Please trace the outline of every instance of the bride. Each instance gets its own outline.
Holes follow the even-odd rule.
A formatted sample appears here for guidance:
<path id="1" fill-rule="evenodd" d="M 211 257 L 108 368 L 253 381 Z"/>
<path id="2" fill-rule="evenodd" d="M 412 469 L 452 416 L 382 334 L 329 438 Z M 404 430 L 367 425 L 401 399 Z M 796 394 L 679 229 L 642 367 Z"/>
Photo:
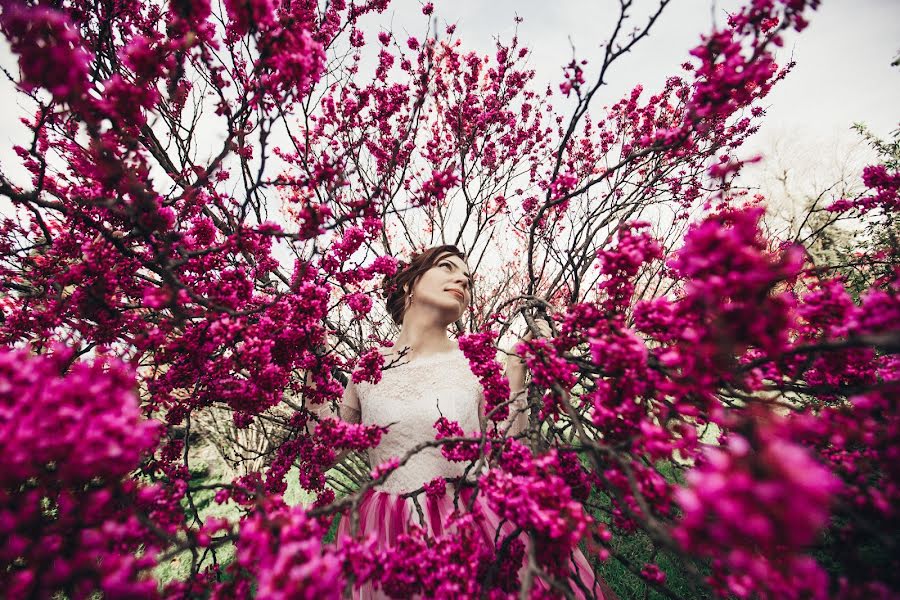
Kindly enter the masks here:
<path id="1" fill-rule="evenodd" d="M 435 441 L 434 423 L 441 417 L 457 422 L 468 435 L 485 427 L 482 388 L 455 340 L 448 338 L 448 328 L 466 312 L 471 301 L 472 279 L 464 255 L 455 246 L 445 245 L 422 251 L 386 283 L 388 313 L 401 329 L 392 347 L 382 351 L 385 367 L 378 383 L 347 383 L 341 403 L 339 417 L 350 422 L 388 427 L 378 446 L 369 450 L 369 461 L 372 468 L 403 456 L 418 445 Z M 374 536 L 379 549 L 388 548 L 414 525 L 422 528 L 430 535 L 439 536 L 445 530 L 448 516 L 455 511 L 454 496 L 457 491 L 467 502 L 475 489 L 461 484 L 467 463 L 448 461 L 434 445 L 416 453 L 364 496 L 357 508 L 358 520 L 344 517 L 339 524 L 338 541 L 345 535 Z M 510 409 L 509 435 L 522 430 L 527 424 L 525 405 L 525 366 L 517 356 L 508 361 L 507 373 L 513 400 Z M 473 502 L 480 513 L 485 543 L 492 544 L 497 530 L 513 529 L 488 507 L 483 495 L 478 494 Z M 597 599 L 613 596 L 594 575 L 582 552 L 573 556 L 576 574 L 587 588 L 594 590 Z M 354 591 L 354 598 L 377 598 L 386 596 L 368 584 Z M 423 486 L 432 482 L 443 488 L 440 478 L 447 482 L 444 494 L 422 494 Z M 580 586 L 572 586 L 574 597 L 584 597 Z"/>

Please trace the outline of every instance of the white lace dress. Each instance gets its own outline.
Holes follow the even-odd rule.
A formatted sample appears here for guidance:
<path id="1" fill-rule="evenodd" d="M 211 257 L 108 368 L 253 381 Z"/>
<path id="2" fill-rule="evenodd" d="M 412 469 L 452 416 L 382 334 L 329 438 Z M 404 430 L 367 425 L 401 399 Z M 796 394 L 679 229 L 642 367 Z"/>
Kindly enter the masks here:
<path id="1" fill-rule="evenodd" d="M 379 445 L 369 451 L 370 466 L 375 467 L 393 458 L 401 459 L 418 445 L 434 441 L 436 432 L 434 424 L 442 416 L 458 423 L 467 434 L 476 434 L 480 431 L 479 418 L 479 407 L 482 400 L 482 389 L 478 379 L 471 371 L 463 353 L 457 349 L 413 359 L 403 358 L 386 360 L 381 380 L 376 384 L 365 382 L 348 386 L 343 402 L 359 411 L 362 424 L 383 426 L 388 428 Z M 404 464 L 391 473 L 377 489 L 383 492 L 398 494 L 415 490 L 436 477 L 457 478 L 463 475 L 465 465 L 451 462 L 443 457 L 438 447 L 428 447 L 416 453 Z"/>
<path id="2" fill-rule="evenodd" d="M 349 384 L 345 390 L 340 411 L 341 418 L 353 422 L 387 427 L 388 431 L 382 438 L 378 446 L 369 450 L 369 464 L 373 468 L 394 458 L 401 459 L 418 445 L 435 440 L 435 422 L 442 416 L 459 424 L 468 436 L 480 432 L 480 419 L 483 390 L 461 350 L 456 349 L 419 358 L 386 359 L 381 381 L 377 383 Z M 441 536 L 446 532 L 448 519 L 458 506 L 466 506 L 474 489 L 465 485 L 459 490 L 461 499 L 458 505 L 454 502 L 455 488 L 449 484 L 444 497 L 429 497 L 423 493 L 411 498 L 408 494 L 438 477 L 457 479 L 463 475 L 467 464 L 446 460 L 438 447 L 432 446 L 418 452 L 390 474 L 382 484 L 369 491 L 356 508 L 358 519 L 342 518 L 338 530 L 338 541 L 345 536 L 374 536 L 380 550 L 393 546 L 398 537 L 410 531 L 411 526 L 421 527 L 431 536 Z M 514 529 L 512 525 L 499 517 L 479 493 L 474 500 L 480 516 L 484 544 L 493 544 L 498 528 L 504 536 Z M 574 558 L 580 579 L 595 590 L 597 598 L 613 598 L 603 583 L 594 580 L 593 572 L 583 554 L 577 552 Z M 354 598 L 370 599 L 387 598 L 382 591 L 366 584 L 354 590 Z M 577 588 L 574 595 L 579 598 L 584 597 Z"/>

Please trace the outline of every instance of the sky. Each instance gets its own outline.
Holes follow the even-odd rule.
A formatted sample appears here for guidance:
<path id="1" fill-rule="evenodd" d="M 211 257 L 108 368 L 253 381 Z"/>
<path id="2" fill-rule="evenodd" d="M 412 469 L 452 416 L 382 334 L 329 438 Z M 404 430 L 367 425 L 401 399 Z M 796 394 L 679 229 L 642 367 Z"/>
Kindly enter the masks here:
<path id="1" fill-rule="evenodd" d="M 798 65 L 786 80 L 778 84 L 767 99 L 767 119 L 756 143 L 767 145 L 769 136 L 788 135 L 815 139 L 845 135 L 853 122 L 864 121 L 880 136 L 888 136 L 900 122 L 900 67 L 889 66 L 900 51 L 900 0 L 825 0 L 810 18 L 810 26 L 800 34 L 791 31 L 777 58 L 786 63 L 792 56 Z M 614 27 L 619 2 L 608 0 L 588 2 L 569 0 L 436 0 L 435 15 L 441 22 L 457 23 L 457 31 L 465 45 L 487 52 L 492 50 L 495 38 L 509 39 L 515 31 L 514 16 L 524 19 L 518 26 L 519 40 L 532 49 L 530 64 L 535 69 L 537 81 L 557 85 L 562 79 L 562 67 L 575 56 L 589 61 L 588 68 L 599 63 L 602 45 Z M 615 102 L 640 82 L 648 92 L 661 87 L 667 75 L 681 73 L 679 65 L 687 59 L 689 49 L 698 43 L 700 34 L 709 31 L 714 22 L 724 26 L 728 14 L 742 3 L 734 1 L 672 0 L 648 37 L 612 69 L 609 85 L 598 99 L 601 105 Z M 410 28 L 410 34 L 422 29 L 417 0 L 403 0 L 393 3 L 385 22 Z M 635 0 L 632 27 L 640 26 L 657 2 Z"/>
<path id="2" fill-rule="evenodd" d="M 792 57 L 798 64 L 786 80 L 777 85 L 766 100 L 767 116 L 760 132 L 744 147 L 747 154 L 764 153 L 776 144 L 789 139 L 797 149 L 792 159 L 815 162 L 822 148 L 842 148 L 858 138 L 849 129 L 853 122 L 863 121 L 880 137 L 887 137 L 900 123 L 900 69 L 889 65 L 900 52 L 900 0 L 825 0 L 810 18 L 810 26 L 800 34 L 791 32 L 777 58 L 783 63 Z M 447 23 L 455 23 L 465 48 L 493 54 L 495 39 L 509 40 L 517 29 L 520 43 L 531 48 L 529 64 L 536 71 L 536 84 L 557 86 L 562 79 L 562 67 L 575 57 L 588 60 L 587 75 L 590 82 L 591 67 L 599 64 L 603 42 L 613 29 L 618 12 L 618 0 L 436 0 L 434 15 L 441 31 Z M 640 83 L 649 93 L 661 87 L 667 75 L 682 73 L 679 65 L 688 58 L 688 51 L 714 23 L 724 24 L 728 13 L 741 4 L 734 0 L 672 0 L 648 37 L 613 67 L 606 86 L 596 99 L 597 108 L 613 103 Z M 24 114 L 10 83 L 0 78 L 0 160 L 4 173 L 15 178 L 19 171 L 12 145 L 28 140 L 26 131 L 17 119 Z M 419 0 L 394 0 L 386 12 L 367 24 L 367 39 L 372 42 L 379 28 L 392 29 L 402 41 L 407 33 L 421 38 L 427 24 Z M 631 26 L 640 26 L 657 2 L 635 0 Z M 15 61 L 4 41 L 0 41 L 0 65 L 15 69 Z M 518 27 L 514 21 L 516 16 L 523 18 Z"/>

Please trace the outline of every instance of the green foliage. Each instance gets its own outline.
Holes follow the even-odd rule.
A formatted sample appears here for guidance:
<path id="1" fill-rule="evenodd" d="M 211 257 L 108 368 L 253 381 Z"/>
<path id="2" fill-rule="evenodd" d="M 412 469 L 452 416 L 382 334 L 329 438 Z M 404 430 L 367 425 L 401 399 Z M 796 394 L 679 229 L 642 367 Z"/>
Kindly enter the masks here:
<path id="1" fill-rule="evenodd" d="M 858 122 L 853 125 L 852 129 L 856 131 L 878 154 L 884 165 L 890 170 L 895 170 L 900 169 L 900 127 L 891 133 L 892 140 L 883 140 L 874 135 L 864 123 Z"/>
<path id="2" fill-rule="evenodd" d="M 643 531 L 628 532 L 617 529 L 612 524 L 610 512 L 613 506 L 609 494 L 595 488 L 588 503 L 592 508 L 591 513 L 594 518 L 608 525 L 613 534 L 610 547 L 613 556 L 606 561 L 595 565 L 598 574 L 615 592 L 621 600 L 662 600 L 668 597 L 655 589 L 633 570 L 639 571 L 646 563 L 655 563 L 667 575 L 665 586 L 681 598 L 701 599 L 712 598 L 703 588 L 697 585 L 696 578 L 689 573 L 693 570 L 705 577 L 710 571 L 708 564 L 695 561 L 688 563 L 680 556 L 661 548 Z M 673 462 L 659 461 L 654 467 L 670 483 L 679 483 L 681 468 Z"/>

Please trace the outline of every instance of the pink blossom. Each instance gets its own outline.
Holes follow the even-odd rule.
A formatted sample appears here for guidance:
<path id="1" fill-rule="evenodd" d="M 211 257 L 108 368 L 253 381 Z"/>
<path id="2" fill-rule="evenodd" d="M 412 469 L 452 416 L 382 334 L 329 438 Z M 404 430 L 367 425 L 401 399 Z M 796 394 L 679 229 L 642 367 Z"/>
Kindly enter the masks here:
<path id="1" fill-rule="evenodd" d="M 94 478 L 115 479 L 124 476 L 138 464 L 142 455 L 155 446 L 159 432 L 159 423 L 143 419 L 134 390 L 134 373 L 121 362 L 106 358 L 90 364 L 77 362 L 63 378 L 59 373 L 71 354 L 61 347 L 53 357 L 29 357 L 25 351 L 0 351 L 0 379 L 3 383 L 0 396 L 0 426 L 4 430 L 0 440 L 0 477 L 6 486 L 17 485 L 30 478 L 47 476 L 47 465 L 53 465 L 53 479 L 65 483 L 84 483 Z"/>
<path id="2" fill-rule="evenodd" d="M 0 350 L 0 476 L 4 491 L 0 495 L 0 528 L 3 532 L 0 559 L 18 568 L 0 574 L 0 581 L 11 596 L 49 597 L 66 590 L 100 590 L 109 596 L 153 597 L 157 585 L 143 574 L 154 565 L 154 556 L 164 543 L 135 517 L 138 510 L 150 515 L 145 522 L 162 521 L 154 526 L 156 532 L 168 527 L 161 522 L 174 514 L 160 507 L 153 511 L 148 504 L 163 491 L 159 488 L 140 488 L 136 482 L 122 479 L 139 467 L 142 458 L 157 444 L 159 425 L 142 417 L 134 389 L 134 373 L 119 361 L 101 357 L 91 363 L 77 361 L 69 367 L 73 352 L 58 346 L 50 356 L 31 355 L 25 350 Z M 142 558 L 136 558 L 139 543 L 143 547 Z M 47 518 L 46 510 L 53 509 L 53 518 Z"/>
<path id="3" fill-rule="evenodd" d="M 553 572 L 563 567 L 559 558 L 567 556 L 586 532 L 592 519 L 583 512 L 581 505 L 572 498 L 570 489 L 558 475 L 559 469 L 557 455 L 552 452 L 544 456 L 532 459 L 528 453 L 515 453 L 518 457 L 514 462 L 507 456 L 504 469 L 492 469 L 479 480 L 491 506 L 498 514 L 527 531 L 533 531 L 544 546 L 538 559 Z M 510 450 L 515 451 L 517 442 L 507 441 Z"/>
<path id="4" fill-rule="evenodd" d="M 376 349 L 372 349 L 360 357 L 357 367 L 352 376 L 352 382 L 357 383 L 365 381 L 373 383 L 380 381 L 384 364 L 384 356 Z"/>
<path id="5" fill-rule="evenodd" d="M 243 36 L 252 31 L 257 31 L 271 25 L 274 21 L 274 11 L 271 0 L 226 0 L 225 4 L 232 27 L 236 35 Z"/>
<path id="6" fill-rule="evenodd" d="M 368 271 L 373 274 L 378 273 L 386 276 L 390 276 L 396 274 L 398 267 L 398 263 L 396 258 L 387 256 L 378 256 L 373 262 Z"/>
<path id="7" fill-rule="evenodd" d="M 889 172 L 885 165 L 869 165 L 863 171 L 863 183 L 875 193 L 870 196 L 865 196 L 855 199 L 840 199 L 829 205 L 828 210 L 835 212 L 841 212 L 855 208 L 865 212 L 878 208 L 888 211 L 895 210 L 900 206 L 900 171 Z"/>
<path id="8" fill-rule="evenodd" d="M 457 441 L 455 442 L 449 442 L 441 445 L 441 454 L 450 461 L 467 462 L 475 460 L 479 457 L 480 452 L 478 443 L 473 441 Z M 479 437 L 474 434 L 468 437 L 457 421 L 449 421 L 446 417 L 441 417 L 435 422 L 434 427 L 437 432 L 435 436 L 436 440 L 451 438 Z"/>
<path id="9" fill-rule="evenodd" d="M 658 584 L 664 583 L 666 579 L 666 574 L 656 564 L 648 563 L 643 566 L 641 570 L 641 576 L 648 580 Z"/>
<path id="10" fill-rule="evenodd" d="M 294 26 L 277 28 L 266 32 L 261 42 L 267 49 L 268 59 L 262 63 L 264 72 L 260 80 L 262 87 L 277 100 L 305 94 L 319 79 L 325 66 L 325 53 L 321 44 L 314 40 L 310 32 L 305 29 Z M 258 4 L 262 0 L 249 0 Z"/>
<path id="11" fill-rule="evenodd" d="M 496 349 L 494 345 L 497 333 L 490 331 L 460 337 L 458 341 L 459 346 L 468 360 L 472 371 L 480 380 L 484 395 L 484 412 L 491 420 L 499 422 L 508 417 L 509 413 L 508 401 L 510 394 L 509 382 L 503 373 L 501 366 L 496 360 Z"/>
<path id="12" fill-rule="evenodd" d="M 779 572 L 788 577 L 794 561 L 792 557 L 812 542 L 827 520 L 831 497 L 842 488 L 839 480 L 830 472 L 812 459 L 807 450 L 783 438 L 778 423 L 760 425 L 756 438 L 749 440 L 735 433 L 728 435 L 728 447 L 707 449 L 704 461 L 686 476 L 689 486 L 678 490 L 675 495 L 685 514 L 675 535 L 687 549 L 719 557 L 730 570 L 746 571 L 746 563 L 754 554 L 772 572 Z M 730 583 L 732 593 L 745 595 L 742 585 L 767 587 L 765 583 L 748 580 L 744 584 Z"/>
<path id="13" fill-rule="evenodd" d="M 454 166 L 443 170 L 436 169 L 432 171 L 430 178 L 423 183 L 420 189 L 418 203 L 425 205 L 440 202 L 445 199 L 448 192 L 459 183 L 459 179 L 455 172 Z"/>
<path id="14" fill-rule="evenodd" d="M 19 55 L 19 65 L 24 77 L 23 84 L 28 90 L 38 86 L 48 89 L 57 101 L 75 103 L 81 102 L 88 89 L 88 73 L 91 57 L 84 47 L 75 27 L 63 12 L 42 6 L 28 6 L 18 3 L 5 3 L 0 21 L 3 32 L 10 41 L 12 51 Z"/>
<path id="15" fill-rule="evenodd" d="M 372 479 L 377 481 L 380 480 L 388 475 L 399 467 L 400 461 L 398 458 L 394 457 L 378 465 L 371 471 L 370 475 Z"/>
<path id="16" fill-rule="evenodd" d="M 425 492 L 428 497 L 440 498 L 444 496 L 446 492 L 446 480 L 441 477 L 437 477 L 424 485 Z"/>
<path id="17" fill-rule="evenodd" d="M 310 600 L 324 598 L 340 599 L 343 586 L 340 563 L 333 549 L 321 546 L 321 538 L 324 533 L 316 522 L 307 517 L 302 507 L 286 507 L 277 496 L 258 508 L 243 522 L 237 544 L 235 566 L 229 569 L 236 571 L 235 567 L 240 567 L 254 574 L 257 588 L 256 593 L 262 598 L 304 598 Z"/>
<path id="18" fill-rule="evenodd" d="M 355 293 L 347 296 L 345 298 L 346 303 L 356 314 L 358 318 L 360 318 L 367 314 L 372 309 L 372 300 L 368 295 L 361 293 Z"/>

